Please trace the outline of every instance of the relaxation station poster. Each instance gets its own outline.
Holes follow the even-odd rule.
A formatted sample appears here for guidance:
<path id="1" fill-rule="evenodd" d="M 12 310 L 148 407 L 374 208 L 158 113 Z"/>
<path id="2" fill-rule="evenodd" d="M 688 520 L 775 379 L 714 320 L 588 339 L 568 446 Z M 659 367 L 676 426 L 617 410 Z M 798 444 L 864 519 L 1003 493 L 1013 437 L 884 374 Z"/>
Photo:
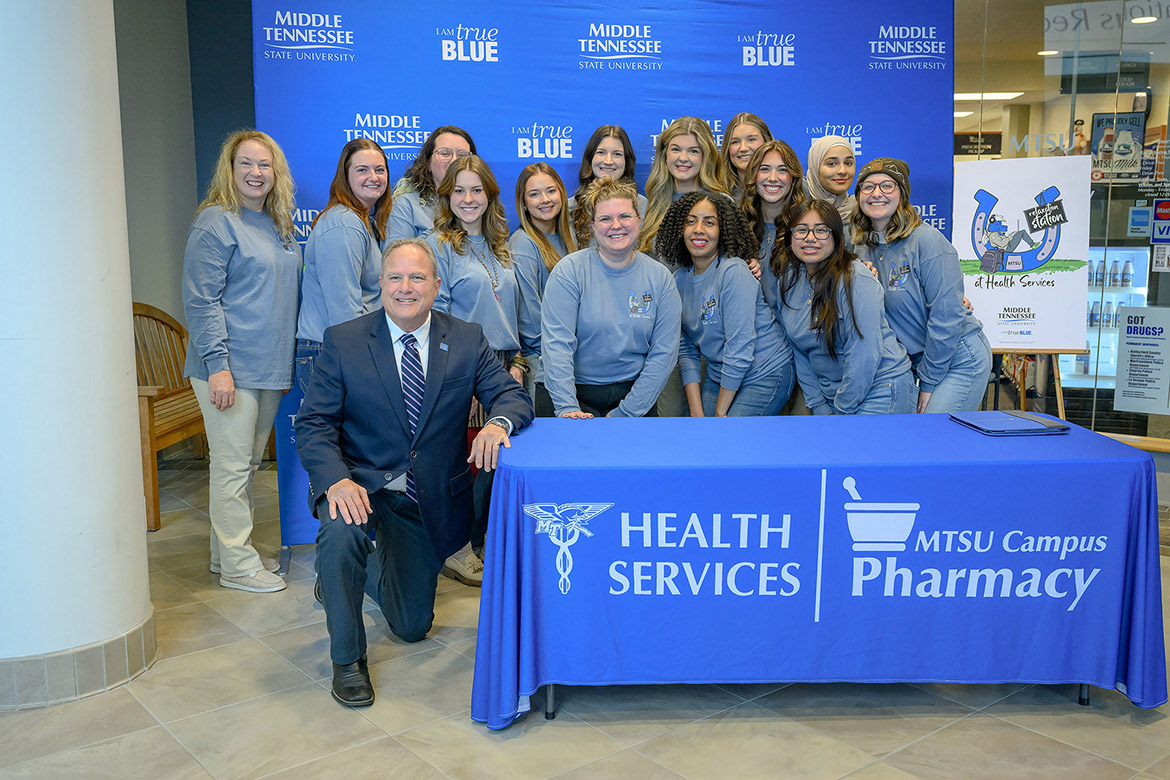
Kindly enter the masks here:
<path id="1" fill-rule="evenodd" d="M 960 162 L 955 164 L 953 244 L 958 253 L 964 276 L 965 292 L 994 350 L 1022 352 L 1081 352 L 1085 346 L 1088 291 L 1090 158 L 1086 156 Z"/>

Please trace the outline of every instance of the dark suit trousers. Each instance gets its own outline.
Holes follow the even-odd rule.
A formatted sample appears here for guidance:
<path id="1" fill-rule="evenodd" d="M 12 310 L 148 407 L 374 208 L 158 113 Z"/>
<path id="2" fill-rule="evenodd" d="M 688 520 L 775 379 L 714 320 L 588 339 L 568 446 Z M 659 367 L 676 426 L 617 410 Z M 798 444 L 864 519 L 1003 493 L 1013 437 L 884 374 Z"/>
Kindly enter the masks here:
<path id="1" fill-rule="evenodd" d="M 346 524 L 343 519 L 329 520 L 327 502 L 323 501 L 319 507 L 322 523 L 318 534 L 316 567 L 324 599 L 332 662 L 339 664 L 349 664 L 366 655 L 366 638 L 362 615 L 367 560 L 369 552 L 368 532 L 372 523 L 376 536 L 376 551 L 381 569 L 380 604 L 391 631 L 406 642 L 417 642 L 424 638 L 432 625 L 437 578 L 443 563 L 436 555 L 421 523 L 417 505 L 402 493 L 380 490 L 369 495 L 373 512 L 364 526 Z"/>

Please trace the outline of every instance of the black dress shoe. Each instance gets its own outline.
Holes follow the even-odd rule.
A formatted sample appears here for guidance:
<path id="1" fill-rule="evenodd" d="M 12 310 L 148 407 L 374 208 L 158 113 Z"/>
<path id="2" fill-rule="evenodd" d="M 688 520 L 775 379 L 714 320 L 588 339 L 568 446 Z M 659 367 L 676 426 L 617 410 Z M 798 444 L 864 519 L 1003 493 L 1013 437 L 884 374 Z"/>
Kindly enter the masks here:
<path id="1" fill-rule="evenodd" d="M 333 664 L 332 696 L 336 701 L 345 706 L 352 707 L 370 706 L 374 700 L 374 693 L 368 672 L 367 661 L 364 657 L 353 663 L 343 665 Z"/>

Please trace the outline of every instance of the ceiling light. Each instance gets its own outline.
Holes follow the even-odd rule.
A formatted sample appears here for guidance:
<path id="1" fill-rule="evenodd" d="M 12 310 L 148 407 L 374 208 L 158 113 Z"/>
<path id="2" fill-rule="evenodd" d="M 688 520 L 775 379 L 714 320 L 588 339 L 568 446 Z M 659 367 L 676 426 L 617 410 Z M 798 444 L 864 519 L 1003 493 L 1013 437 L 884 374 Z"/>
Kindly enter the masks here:
<path id="1" fill-rule="evenodd" d="M 954 111 L 954 118 L 964 118 L 970 116 L 975 112 L 972 111 Z"/>
<path id="2" fill-rule="evenodd" d="M 1043 50 L 1037 52 L 1037 55 L 1045 57 L 1049 56 L 1053 56 L 1059 54 L 1060 52 L 1056 50 Z"/>
<path id="3" fill-rule="evenodd" d="M 1021 96 L 1024 92 L 987 92 L 985 93 L 954 93 L 954 99 L 957 103 L 959 101 L 1002 100 L 1010 100 Z"/>
<path id="4" fill-rule="evenodd" d="M 1141 17 L 1137 17 L 1130 20 L 1133 24 L 1145 24 L 1152 23 L 1158 21 L 1158 17 L 1152 16 L 1143 16 Z"/>

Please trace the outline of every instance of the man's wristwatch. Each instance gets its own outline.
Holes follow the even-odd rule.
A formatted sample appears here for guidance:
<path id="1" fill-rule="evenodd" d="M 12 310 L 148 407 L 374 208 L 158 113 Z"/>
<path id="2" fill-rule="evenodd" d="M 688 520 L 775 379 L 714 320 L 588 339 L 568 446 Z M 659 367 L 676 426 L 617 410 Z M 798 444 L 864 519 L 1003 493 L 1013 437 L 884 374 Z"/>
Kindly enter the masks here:
<path id="1" fill-rule="evenodd" d="M 486 421 L 485 424 L 495 424 L 504 429 L 507 436 L 511 436 L 514 426 L 510 420 L 504 416 L 496 416 Z"/>

